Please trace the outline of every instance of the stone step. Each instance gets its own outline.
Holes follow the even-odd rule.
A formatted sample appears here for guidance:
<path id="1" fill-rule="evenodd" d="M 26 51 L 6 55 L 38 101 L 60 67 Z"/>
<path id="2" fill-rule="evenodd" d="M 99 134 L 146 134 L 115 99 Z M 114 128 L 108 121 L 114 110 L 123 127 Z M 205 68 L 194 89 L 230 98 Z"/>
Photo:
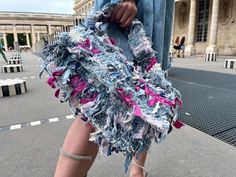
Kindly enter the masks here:
<path id="1" fill-rule="evenodd" d="M 0 80 L 0 97 L 4 97 L 11 96 L 20 95 L 27 92 L 27 90 L 26 81 L 21 79 L 9 79 L 5 80 Z"/>
<path id="2" fill-rule="evenodd" d="M 3 65 L 2 68 L 2 72 L 5 73 L 9 73 L 22 72 L 23 70 L 23 65 L 21 64 L 18 64 L 14 65 Z"/>

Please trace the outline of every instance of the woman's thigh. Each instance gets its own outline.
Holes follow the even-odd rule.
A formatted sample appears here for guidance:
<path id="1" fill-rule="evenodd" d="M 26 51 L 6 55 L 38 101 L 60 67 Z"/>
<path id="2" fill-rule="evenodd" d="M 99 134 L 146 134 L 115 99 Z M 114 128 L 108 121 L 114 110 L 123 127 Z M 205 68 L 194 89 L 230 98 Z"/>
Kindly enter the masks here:
<path id="1" fill-rule="evenodd" d="M 93 132 L 93 128 L 92 127 L 88 125 L 84 125 L 83 121 L 81 119 L 77 118 L 72 125 L 69 130 L 66 136 L 62 149 L 67 153 L 79 156 L 91 156 L 91 160 L 75 160 L 64 156 L 60 156 L 58 161 L 57 168 L 55 173 L 55 177 L 83 177 L 85 176 L 92 165 L 94 160 L 95 160 L 98 150 L 98 146 L 92 142 L 89 141 L 89 137 L 91 132 Z"/>

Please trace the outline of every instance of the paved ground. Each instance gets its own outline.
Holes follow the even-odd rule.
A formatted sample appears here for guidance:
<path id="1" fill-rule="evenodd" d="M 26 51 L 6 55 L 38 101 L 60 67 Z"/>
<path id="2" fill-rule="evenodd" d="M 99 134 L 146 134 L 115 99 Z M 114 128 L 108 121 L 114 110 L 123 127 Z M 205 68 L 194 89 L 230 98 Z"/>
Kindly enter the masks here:
<path id="1" fill-rule="evenodd" d="M 5 98 L 0 98 L 0 142 L 1 146 L 0 157 L 0 177 L 52 177 L 56 163 L 59 149 L 66 133 L 73 120 L 66 116 L 71 114 L 66 105 L 59 103 L 59 100 L 53 98 L 53 91 L 45 83 L 46 79 L 45 75 L 41 81 L 38 77 L 38 73 L 40 70 L 39 58 L 29 53 L 22 53 L 24 64 L 24 72 L 15 74 L 8 74 L 0 73 L 0 79 L 15 78 L 23 78 L 27 80 L 28 91 L 26 94 L 18 96 Z M 147 166 L 150 171 L 150 177 L 234 177 L 236 173 L 235 165 L 236 157 L 236 148 L 202 132 L 186 125 L 185 127 L 170 134 L 164 142 L 158 145 L 153 143 L 147 163 Z M 123 172 L 123 157 L 115 155 L 108 159 L 99 155 L 96 162 L 90 172 L 89 177 L 120 177 L 125 176 Z M 185 65 L 180 63 L 190 62 L 190 60 L 174 60 L 175 68 L 171 71 L 170 76 L 176 86 L 183 92 L 184 100 L 189 105 L 194 105 L 194 99 L 187 99 L 192 91 L 191 87 L 198 85 L 204 86 L 203 88 L 217 87 L 217 83 L 211 84 L 194 82 L 185 78 L 180 75 L 188 71 L 182 69 Z M 198 108 L 197 106 L 193 109 L 184 107 L 180 117 L 186 115 L 192 118 L 196 118 Z M 233 86 L 220 88 L 234 93 L 235 90 Z M 215 97 L 210 97 L 206 94 L 204 97 L 213 102 Z M 0 65 L 4 64 L 0 57 Z M 184 93 L 185 89 L 190 91 Z M 229 105 L 229 110 L 233 109 Z M 219 99 L 223 99 L 222 95 Z M 179 63 L 179 68 L 176 67 Z M 9 129 L 15 129 L 10 131 Z"/>
<path id="2" fill-rule="evenodd" d="M 231 74 L 236 75 L 236 69 L 225 69 L 224 66 L 224 60 L 227 59 L 236 59 L 236 55 L 235 57 L 231 56 L 217 56 L 217 61 L 215 62 L 208 62 L 204 61 L 204 57 L 206 56 L 190 56 L 192 57 L 180 58 L 173 58 L 172 67 L 181 68 L 191 69 L 196 70 L 205 71 L 216 72 L 220 73 Z"/>
<path id="3" fill-rule="evenodd" d="M 230 144 L 236 146 L 236 76 L 236 69 L 224 69 L 224 58 L 230 58 L 228 57 L 218 57 L 216 62 L 205 62 L 203 57 L 197 56 L 199 57 L 174 58 L 169 76 L 173 83 L 182 93 L 184 102 L 184 106 L 180 114 L 180 119 L 184 122 L 191 126 L 196 128 Z"/>

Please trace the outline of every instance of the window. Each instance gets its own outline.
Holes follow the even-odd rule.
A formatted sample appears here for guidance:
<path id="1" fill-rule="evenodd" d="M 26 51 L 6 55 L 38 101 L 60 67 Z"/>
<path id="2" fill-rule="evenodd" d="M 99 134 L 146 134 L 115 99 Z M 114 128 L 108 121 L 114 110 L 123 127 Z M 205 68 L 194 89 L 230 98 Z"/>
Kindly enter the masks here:
<path id="1" fill-rule="evenodd" d="M 208 31 L 208 25 L 209 9 L 209 0 L 199 0 L 198 18 L 197 25 L 198 23 L 197 28 L 197 42 L 205 42 L 207 41 Z"/>

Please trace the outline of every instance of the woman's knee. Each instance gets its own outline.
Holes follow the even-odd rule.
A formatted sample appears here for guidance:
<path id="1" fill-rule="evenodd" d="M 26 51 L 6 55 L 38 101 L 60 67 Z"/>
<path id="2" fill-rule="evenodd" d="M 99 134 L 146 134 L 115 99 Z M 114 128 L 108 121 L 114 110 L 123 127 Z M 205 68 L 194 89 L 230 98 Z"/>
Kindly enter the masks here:
<path id="1" fill-rule="evenodd" d="M 63 149 L 68 152 L 75 154 L 81 155 L 85 155 L 88 153 L 92 152 L 96 152 L 98 148 L 96 144 L 90 141 L 89 140 L 90 134 L 95 131 L 93 127 L 91 125 L 85 124 L 84 123 L 81 119 L 77 118 L 72 125 L 69 130 L 67 134 L 63 145 Z"/>

